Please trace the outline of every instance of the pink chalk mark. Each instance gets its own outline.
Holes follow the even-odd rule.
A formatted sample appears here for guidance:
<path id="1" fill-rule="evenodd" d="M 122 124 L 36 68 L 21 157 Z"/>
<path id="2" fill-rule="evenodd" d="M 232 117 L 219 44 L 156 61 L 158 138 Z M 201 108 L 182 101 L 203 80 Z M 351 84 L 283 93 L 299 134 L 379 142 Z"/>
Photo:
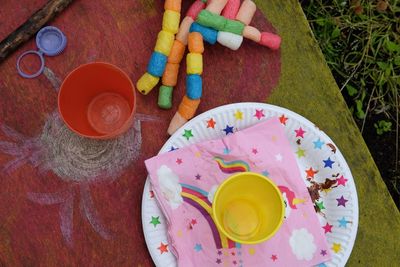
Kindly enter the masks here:
<path id="1" fill-rule="evenodd" d="M 60 229 L 65 240 L 68 246 L 71 247 L 73 246 L 73 211 L 74 195 L 72 192 L 69 197 L 65 200 L 65 202 L 61 204 L 59 212 L 60 220 Z"/>
<path id="2" fill-rule="evenodd" d="M 91 198 L 89 185 L 84 183 L 80 185 L 80 190 L 81 200 L 80 205 L 82 216 L 86 217 L 93 228 L 101 237 L 107 240 L 111 239 L 112 235 L 104 226 L 100 219 L 94 206 L 92 198 Z"/>
<path id="3" fill-rule="evenodd" d="M 7 137 L 15 141 L 22 141 L 26 139 L 27 138 L 13 129 L 7 126 L 8 125 L 1 124 L 0 127 L 0 129 L 6 136 Z"/>
<path id="4" fill-rule="evenodd" d="M 74 196 L 73 190 L 69 189 L 71 190 L 57 192 L 55 193 L 33 193 L 31 192 L 27 194 L 27 198 L 33 202 L 43 205 L 51 205 L 63 203 L 68 199 Z"/>
<path id="5" fill-rule="evenodd" d="M 151 122 L 161 122 L 162 120 L 161 118 L 151 115 L 138 113 L 134 115 L 136 119 L 142 122 L 148 121 Z"/>

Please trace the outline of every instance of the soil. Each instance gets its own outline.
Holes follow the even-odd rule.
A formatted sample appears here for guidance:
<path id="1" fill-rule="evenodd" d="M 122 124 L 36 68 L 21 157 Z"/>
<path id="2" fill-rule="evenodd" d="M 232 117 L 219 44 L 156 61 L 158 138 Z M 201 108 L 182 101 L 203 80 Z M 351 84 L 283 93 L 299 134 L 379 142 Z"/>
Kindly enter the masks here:
<path id="1" fill-rule="evenodd" d="M 400 211 L 400 159 L 398 158 L 396 163 L 396 148 L 399 158 L 400 156 L 400 151 L 396 146 L 396 129 L 382 135 L 377 135 L 374 124 L 381 119 L 388 119 L 381 115 L 374 115 L 368 116 L 364 127 L 363 134 L 364 139 L 372 155 L 384 181 L 397 207 Z M 356 120 L 360 130 L 362 125 L 362 120 Z M 395 126 L 395 121 L 391 123 Z"/>

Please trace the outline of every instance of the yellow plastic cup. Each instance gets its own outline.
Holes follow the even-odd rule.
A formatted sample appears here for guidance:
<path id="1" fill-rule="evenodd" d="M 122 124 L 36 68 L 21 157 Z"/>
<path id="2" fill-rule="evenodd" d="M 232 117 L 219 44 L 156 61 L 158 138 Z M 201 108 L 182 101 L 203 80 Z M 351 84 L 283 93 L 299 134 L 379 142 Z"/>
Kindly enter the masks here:
<path id="1" fill-rule="evenodd" d="M 220 231 L 230 239 L 236 242 L 246 244 L 257 244 L 265 241 L 271 238 L 279 229 L 283 222 L 285 210 L 284 202 L 280 190 L 271 180 L 264 176 L 253 172 L 242 172 L 234 175 L 225 180 L 218 188 L 215 194 L 212 207 L 214 220 Z"/>

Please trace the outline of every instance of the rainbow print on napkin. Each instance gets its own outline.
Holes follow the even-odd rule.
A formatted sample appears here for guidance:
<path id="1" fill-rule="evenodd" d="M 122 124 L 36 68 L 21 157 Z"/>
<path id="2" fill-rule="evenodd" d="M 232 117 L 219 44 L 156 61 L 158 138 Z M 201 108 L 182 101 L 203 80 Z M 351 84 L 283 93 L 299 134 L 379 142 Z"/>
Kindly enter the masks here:
<path id="1" fill-rule="evenodd" d="M 168 221 L 169 247 L 175 255 L 179 266 L 232 266 L 236 267 L 255 266 L 313 266 L 330 260 L 330 254 L 325 235 L 319 222 L 306 186 L 301 177 L 295 159 L 278 118 L 273 118 L 219 140 L 208 141 L 157 156 L 145 162 L 149 173 L 155 196 Z M 212 218 L 212 209 L 213 197 L 218 185 L 235 172 L 253 171 L 266 175 L 277 184 L 283 196 L 286 205 L 285 220 L 282 226 L 275 236 L 263 243 L 255 245 L 240 244 L 230 240 L 219 231 Z"/>

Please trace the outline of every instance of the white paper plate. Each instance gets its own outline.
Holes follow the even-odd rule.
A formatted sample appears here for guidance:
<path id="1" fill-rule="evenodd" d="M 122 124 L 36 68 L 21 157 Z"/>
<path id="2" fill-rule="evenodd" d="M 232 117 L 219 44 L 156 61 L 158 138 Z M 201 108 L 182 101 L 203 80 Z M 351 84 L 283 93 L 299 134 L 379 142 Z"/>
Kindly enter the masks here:
<path id="1" fill-rule="evenodd" d="M 172 148 L 180 148 L 197 142 L 225 137 L 224 129 L 228 126 L 234 126 L 234 131 L 243 129 L 275 116 L 281 117 L 282 115 L 286 118 L 284 128 L 294 153 L 300 148 L 305 151 L 305 156 L 300 158 L 296 157 L 303 178 L 308 186 L 306 171 L 311 167 L 319 172 L 314 175 L 315 181 L 322 183 L 326 178 L 335 179 L 331 176 L 339 174 L 338 178 L 342 177 L 341 184 L 327 192 L 320 193 L 324 208 L 322 212 L 326 215 L 319 214 L 322 231 L 326 232 L 327 239 L 332 253 L 332 260 L 319 266 L 344 266 L 348 259 L 353 248 L 358 226 L 358 203 L 357 194 L 353 178 L 349 168 L 339 149 L 337 149 L 332 140 L 312 123 L 303 117 L 289 110 L 268 104 L 256 103 L 239 103 L 219 107 L 206 112 L 191 120 L 175 133 L 165 144 L 159 153 L 169 152 Z M 155 200 L 152 196 L 150 183 L 148 178 L 144 188 L 142 203 L 142 222 L 146 242 L 154 263 L 159 267 L 176 266 L 176 260 L 168 245 L 167 227 L 165 219 Z M 183 135 L 185 129 L 192 130 L 193 137 L 187 140 Z M 207 126 L 210 119 L 216 122 L 214 128 Z M 238 111 L 243 112 L 242 119 L 233 115 Z M 300 127 L 305 133 L 302 139 L 301 132 L 295 133 Z M 329 163 L 328 158 L 335 163 Z M 333 167 L 324 167 L 328 164 Z"/>

